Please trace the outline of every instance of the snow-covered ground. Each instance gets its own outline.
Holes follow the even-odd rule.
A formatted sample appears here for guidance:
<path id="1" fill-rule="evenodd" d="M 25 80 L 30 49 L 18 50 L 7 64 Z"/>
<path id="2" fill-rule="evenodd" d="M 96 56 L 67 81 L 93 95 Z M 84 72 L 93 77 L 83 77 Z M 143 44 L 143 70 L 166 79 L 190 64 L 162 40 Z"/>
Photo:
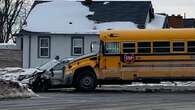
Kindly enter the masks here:
<path id="1" fill-rule="evenodd" d="M 5 69 L 0 69 L 0 98 L 8 98 L 13 97 L 11 98 L 18 97 L 29 97 L 37 95 L 34 93 L 24 85 L 17 81 L 17 77 L 18 79 L 19 75 L 26 74 L 31 74 L 37 69 L 31 69 L 13 68 L 3 68 Z M 137 83 L 133 83 L 130 85 L 121 85 L 123 86 L 117 85 L 103 85 L 106 89 L 110 89 L 111 90 L 114 88 L 130 91 L 135 92 L 146 92 L 148 91 L 153 92 L 157 91 L 158 92 L 180 92 L 191 91 L 195 91 L 195 82 L 193 81 L 189 81 L 187 82 L 163 82 L 159 84 L 149 84 Z"/>
<path id="2" fill-rule="evenodd" d="M 159 84 L 148 84 L 138 83 L 134 83 L 130 85 L 102 85 L 102 87 L 106 90 L 122 90 L 132 92 L 195 92 L 195 82 L 173 82 L 175 83 L 169 82 L 163 82 Z"/>
<path id="3" fill-rule="evenodd" d="M 5 98 L 20 98 L 36 96 L 37 95 L 25 85 L 22 85 L 18 80 L 17 82 L 17 78 L 19 77 L 19 75 L 26 73 L 24 74 L 29 73 L 29 74 L 31 73 L 35 70 L 31 69 L 27 69 L 15 68 L 3 68 L 5 69 L 0 69 L 0 99 Z"/>

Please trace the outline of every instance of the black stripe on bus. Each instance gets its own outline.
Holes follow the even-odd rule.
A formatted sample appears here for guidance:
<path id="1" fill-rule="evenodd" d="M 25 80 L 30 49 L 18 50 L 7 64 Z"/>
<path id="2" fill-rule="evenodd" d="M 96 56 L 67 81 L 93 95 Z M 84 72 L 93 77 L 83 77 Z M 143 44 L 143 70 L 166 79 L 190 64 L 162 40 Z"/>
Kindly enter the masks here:
<path id="1" fill-rule="evenodd" d="M 165 56 L 178 55 L 195 55 L 195 53 L 162 53 L 148 54 L 138 54 L 128 53 L 136 56 Z M 122 56 L 126 54 L 124 54 L 102 54 L 105 56 Z"/>
<path id="2" fill-rule="evenodd" d="M 195 67 L 195 64 L 165 64 L 157 65 L 153 64 L 152 66 L 152 64 L 148 65 L 133 65 L 130 64 L 126 65 L 122 65 L 122 67 Z"/>
<path id="3" fill-rule="evenodd" d="M 191 61 L 195 61 L 195 59 L 188 59 L 176 60 L 172 59 L 166 60 L 161 60 L 157 59 L 159 60 L 137 60 L 134 62 L 178 62 Z"/>

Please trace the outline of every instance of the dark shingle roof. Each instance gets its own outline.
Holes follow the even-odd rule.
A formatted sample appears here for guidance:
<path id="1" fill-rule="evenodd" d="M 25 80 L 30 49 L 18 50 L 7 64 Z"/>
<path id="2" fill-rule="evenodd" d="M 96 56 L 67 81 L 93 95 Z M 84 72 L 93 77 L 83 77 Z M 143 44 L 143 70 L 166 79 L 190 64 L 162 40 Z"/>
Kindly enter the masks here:
<path id="1" fill-rule="evenodd" d="M 195 26 L 195 19 L 184 19 L 183 24 L 184 24 L 184 28 L 194 28 Z"/>
<path id="2" fill-rule="evenodd" d="M 107 2 L 101 1 L 94 1 L 89 4 L 87 4 L 84 2 L 82 2 L 83 4 L 88 6 L 90 10 L 90 11 L 94 12 L 94 15 L 91 15 L 87 17 L 91 20 L 93 20 L 99 22 L 119 21 L 130 21 L 136 23 L 134 24 L 138 24 L 138 28 L 139 27 L 145 26 L 146 18 L 147 20 L 147 15 L 149 11 L 152 7 L 152 5 L 150 1 L 111 1 Z"/>

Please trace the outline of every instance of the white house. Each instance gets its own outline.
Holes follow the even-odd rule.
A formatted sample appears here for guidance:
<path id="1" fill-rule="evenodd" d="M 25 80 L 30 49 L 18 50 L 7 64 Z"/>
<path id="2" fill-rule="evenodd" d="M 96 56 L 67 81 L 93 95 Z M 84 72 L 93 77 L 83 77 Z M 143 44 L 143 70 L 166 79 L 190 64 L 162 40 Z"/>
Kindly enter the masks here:
<path id="1" fill-rule="evenodd" d="M 45 1 L 36 1 L 27 19 L 27 21 L 23 28 L 23 30 L 18 34 L 18 38 L 21 39 L 21 47 L 23 51 L 23 67 L 25 68 L 36 67 L 50 60 L 55 58 L 56 56 L 60 56 L 60 58 L 71 57 L 75 57 L 89 53 L 93 51 L 97 51 L 99 47 L 98 42 L 99 42 L 98 35 L 101 30 L 112 29 L 126 29 L 149 28 L 163 28 L 165 20 L 165 16 L 159 15 L 154 14 L 151 2 L 149 1 L 111 1 L 107 2 L 101 1 L 67 1 L 61 0 Z"/>

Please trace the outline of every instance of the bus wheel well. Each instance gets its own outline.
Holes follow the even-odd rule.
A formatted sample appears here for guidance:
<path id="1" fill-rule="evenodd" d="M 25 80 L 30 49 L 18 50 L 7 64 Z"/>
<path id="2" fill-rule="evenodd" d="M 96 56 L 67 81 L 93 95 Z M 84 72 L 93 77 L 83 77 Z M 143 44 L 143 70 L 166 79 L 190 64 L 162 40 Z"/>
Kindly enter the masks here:
<path id="1" fill-rule="evenodd" d="M 79 76 L 81 71 L 86 71 L 86 70 L 90 71 L 90 74 L 94 76 L 96 78 L 97 78 L 94 70 L 91 66 L 85 66 L 87 67 L 83 67 L 76 70 L 75 71 L 73 78 L 73 85 L 75 85 L 78 77 Z"/>

